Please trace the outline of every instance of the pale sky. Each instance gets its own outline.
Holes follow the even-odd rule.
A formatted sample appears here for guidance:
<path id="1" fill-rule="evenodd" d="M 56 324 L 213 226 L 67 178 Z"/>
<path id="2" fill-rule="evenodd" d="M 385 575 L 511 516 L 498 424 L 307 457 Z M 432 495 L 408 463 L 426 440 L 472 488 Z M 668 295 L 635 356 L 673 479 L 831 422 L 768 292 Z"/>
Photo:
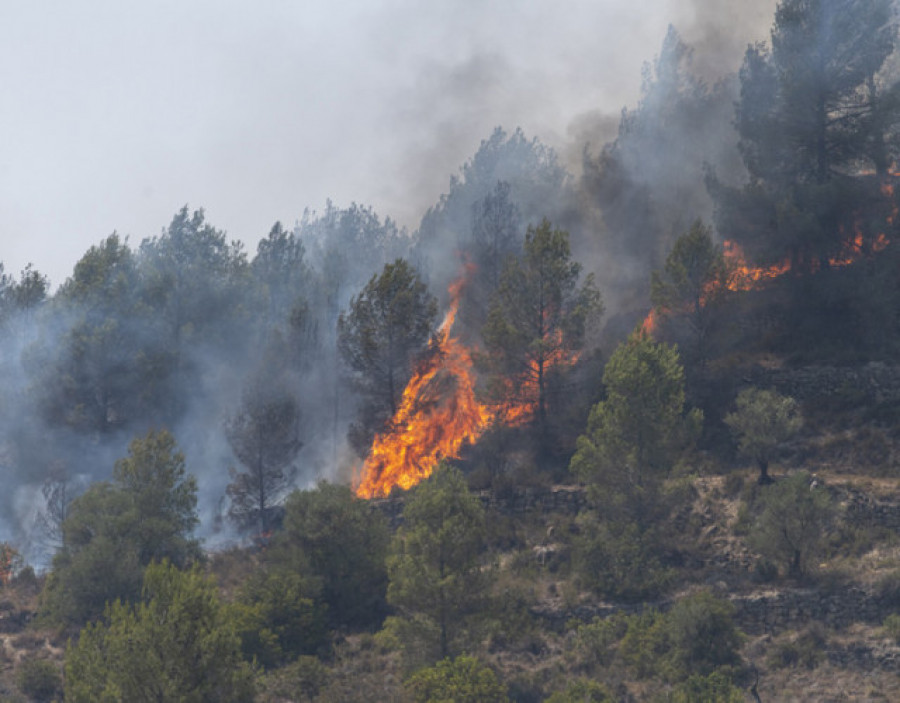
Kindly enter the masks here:
<path id="1" fill-rule="evenodd" d="M 357 201 L 414 228 L 425 209 L 447 189 L 449 178 L 498 124 L 511 131 L 517 127 L 565 153 L 576 138 L 570 126 L 587 113 L 616 114 L 638 98 L 642 64 L 657 53 L 670 22 L 697 48 L 700 61 L 719 68 L 736 68 L 746 43 L 766 38 L 776 0 L 495 0 L 329 0 L 142 0 L 0 0 L 0 261 L 15 275 L 30 260 L 58 286 L 87 249 L 115 230 L 135 244 L 160 232 L 182 205 L 205 208 L 209 222 L 247 245 L 250 255 L 276 219 L 292 225 L 306 207 L 320 211 L 329 197 L 341 208 Z"/>

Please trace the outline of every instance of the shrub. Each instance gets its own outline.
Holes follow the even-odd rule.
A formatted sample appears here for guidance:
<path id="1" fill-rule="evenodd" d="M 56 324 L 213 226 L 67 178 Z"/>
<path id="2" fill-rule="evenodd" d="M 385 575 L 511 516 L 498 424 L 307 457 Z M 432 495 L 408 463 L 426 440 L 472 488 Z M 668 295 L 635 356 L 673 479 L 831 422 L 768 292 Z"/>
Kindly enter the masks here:
<path id="1" fill-rule="evenodd" d="M 836 513 L 831 497 L 825 488 L 813 484 L 808 473 L 800 472 L 761 491 L 762 512 L 756 520 L 749 536 L 751 545 L 762 555 L 783 566 L 788 575 L 798 577 L 806 576 L 814 569 L 817 558 L 822 552 L 826 541 L 826 536 Z"/>
<path id="2" fill-rule="evenodd" d="M 677 686 L 668 700 L 672 703 L 743 703 L 745 698 L 741 690 L 734 686 L 727 676 L 719 672 L 715 672 L 705 676 L 695 674 Z"/>
<path id="3" fill-rule="evenodd" d="M 553 693 L 544 703 L 614 703 L 615 699 L 606 686 L 598 682 L 582 678 L 569 683 L 564 691 Z"/>
<path id="4" fill-rule="evenodd" d="M 508 701 L 505 687 L 498 680 L 493 671 L 473 657 L 463 655 L 453 659 L 445 659 L 432 666 L 421 669 L 410 677 L 406 685 L 416 703 L 504 703 Z"/>
<path id="5" fill-rule="evenodd" d="M 799 666 L 812 670 L 824 659 L 824 650 L 827 643 L 827 634 L 823 626 L 819 623 L 812 623 L 793 638 L 779 643 L 774 648 L 767 660 L 769 665 L 773 668 L 794 668 Z"/>
<path id="6" fill-rule="evenodd" d="M 579 626 L 576 631 L 569 655 L 576 667 L 583 671 L 591 672 L 602 666 L 610 664 L 614 656 L 613 646 L 624 636 L 628 627 L 628 622 L 625 616 L 620 614 L 616 614 L 606 619 L 595 618 L 591 623 Z"/>
<path id="7" fill-rule="evenodd" d="M 59 697 L 63 691 L 63 683 L 61 674 L 58 666 L 47 660 L 28 659 L 24 661 L 19 665 L 16 675 L 16 684 L 20 691 L 29 698 L 39 703 L 48 702 Z"/>
<path id="8" fill-rule="evenodd" d="M 732 621 L 734 609 L 730 602 L 719 599 L 706 592 L 700 592 L 677 602 L 666 617 L 667 632 L 671 647 L 670 660 L 678 673 L 707 675 L 720 668 L 737 664 L 739 660 L 738 651 L 741 644 L 741 635 Z"/>
<path id="9" fill-rule="evenodd" d="M 244 655 L 248 660 L 256 659 L 262 666 L 268 668 L 282 664 L 302 654 L 315 654 L 325 643 L 326 637 L 324 609 L 307 595 L 308 586 L 299 574 L 284 568 L 275 568 L 254 574 L 239 593 L 238 602 L 231 607 Z"/>
<path id="10" fill-rule="evenodd" d="M 262 693 L 259 697 L 262 701 L 313 701 L 328 682 L 328 670 L 316 657 L 302 655 L 293 663 L 275 670 L 261 678 Z"/>
<path id="11" fill-rule="evenodd" d="M 627 630 L 618 650 L 626 664 L 631 667 L 639 678 L 659 677 L 672 682 L 684 681 L 693 675 L 707 676 L 714 672 L 727 673 L 740 661 L 738 653 L 742 637 L 732 621 L 733 608 L 730 603 L 716 598 L 705 591 L 682 599 L 666 614 L 653 610 L 628 618 Z"/>
<path id="12" fill-rule="evenodd" d="M 900 644 L 900 614 L 894 613 L 888 615 L 883 622 L 884 633 L 898 644 Z"/>
<path id="13" fill-rule="evenodd" d="M 574 551 L 575 562 L 587 586 L 607 597 L 633 602 L 657 598 L 669 587 L 674 577 L 674 571 L 662 565 L 659 554 L 660 540 L 655 530 L 642 531 L 634 524 L 624 526 L 599 523 L 594 515 L 584 515 L 579 518 L 582 534 L 575 540 Z"/>

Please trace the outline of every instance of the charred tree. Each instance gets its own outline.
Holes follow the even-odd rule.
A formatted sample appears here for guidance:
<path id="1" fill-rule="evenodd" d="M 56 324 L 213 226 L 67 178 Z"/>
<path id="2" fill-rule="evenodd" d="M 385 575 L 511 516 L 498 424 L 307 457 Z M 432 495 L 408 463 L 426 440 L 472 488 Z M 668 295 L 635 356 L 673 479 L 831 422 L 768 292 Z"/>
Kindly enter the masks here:
<path id="1" fill-rule="evenodd" d="M 231 469 L 232 481 L 226 489 L 231 503 L 227 516 L 240 528 L 246 530 L 254 529 L 261 535 L 271 530 L 273 509 L 279 505 L 296 477 L 298 467 L 293 463 L 302 445 L 300 438 L 300 410 L 292 389 L 289 376 L 285 369 L 271 366 L 264 361 L 263 370 L 250 379 L 244 390 L 240 407 L 226 423 L 225 429 L 228 442 L 244 470 Z M 285 357 L 270 352 L 269 357 L 275 357 L 275 362 Z"/>

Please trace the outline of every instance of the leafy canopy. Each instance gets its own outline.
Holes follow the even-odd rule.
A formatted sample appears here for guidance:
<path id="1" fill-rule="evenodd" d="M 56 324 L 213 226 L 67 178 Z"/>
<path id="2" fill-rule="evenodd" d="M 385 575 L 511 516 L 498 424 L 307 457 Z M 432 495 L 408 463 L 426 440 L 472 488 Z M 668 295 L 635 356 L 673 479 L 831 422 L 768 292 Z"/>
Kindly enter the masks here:
<path id="1" fill-rule="evenodd" d="M 782 445 L 801 429 L 803 420 L 797 401 L 790 397 L 783 396 L 773 390 L 749 388 L 740 392 L 736 400 L 736 410 L 725 417 L 724 421 L 736 436 L 740 453 L 745 457 L 757 462 L 760 470 L 759 483 L 766 483 L 770 481 L 768 474 L 769 463 L 777 454 Z"/>
<path id="2" fill-rule="evenodd" d="M 99 701 L 194 701 L 201 703 L 253 701 L 253 682 L 250 667 L 241 659 L 237 634 L 218 598 L 214 583 L 196 570 L 182 572 L 168 562 L 149 566 L 145 574 L 141 601 L 132 607 L 117 601 L 107 609 L 104 620 L 86 625 L 76 643 L 70 642 L 66 650 L 65 671 L 66 701 L 93 703 Z"/>
<path id="3" fill-rule="evenodd" d="M 485 545 L 485 525 L 484 510 L 478 498 L 470 493 L 462 474 L 458 469 L 444 465 L 414 489 L 403 512 L 404 524 L 397 532 L 392 542 L 387 564 L 389 577 L 387 599 L 398 611 L 398 617 L 389 620 L 389 625 L 396 629 L 407 652 L 432 662 L 462 652 L 470 637 L 470 616 L 478 612 L 486 597 L 491 574 L 482 567 L 481 554 Z"/>

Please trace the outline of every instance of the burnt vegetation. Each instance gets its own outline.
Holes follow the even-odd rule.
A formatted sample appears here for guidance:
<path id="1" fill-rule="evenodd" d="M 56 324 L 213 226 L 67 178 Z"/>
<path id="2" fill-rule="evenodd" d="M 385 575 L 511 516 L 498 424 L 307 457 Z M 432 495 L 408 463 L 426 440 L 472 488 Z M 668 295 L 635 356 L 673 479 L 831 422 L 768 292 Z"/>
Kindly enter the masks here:
<path id="1" fill-rule="evenodd" d="M 572 174 L 552 149 L 516 130 L 489 134 L 412 233 L 360 204 L 306 212 L 292 229 L 277 222 L 252 254 L 186 205 L 158 235 L 135 243 L 115 232 L 89 249 L 57 288 L 31 266 L 15 278 L 0 269 L 0 375 L 0 461 L 8 488 L 0 498 L 0 696 L 5 700 L 153 700 L 318 701 L 617 701 L 898 700 L 900 585 L 900 365 L 900 70 L 895 3 L 888 0 L 780 0 L 768 42 L 749 46 L 740 70 L 710 85 L 693 73 L 692 50 L 673 28 L 645 72 L 640 102 L 624 112 L 614 141 L 584 146 L 582 167 Z M 458 450 L 439 452 L 418 485 L 384 484 L 368 500 L 354 494 L 375 438 L 403 439 L 399 416 L 410 380 L 438 369 L 409 411 L 446 419 L 468 401 L 475 428 Z M 457 313 L 452 328 L 441 328 L 439 310 Z M 443 419 L 434 435 L 455 432 Z"/>

